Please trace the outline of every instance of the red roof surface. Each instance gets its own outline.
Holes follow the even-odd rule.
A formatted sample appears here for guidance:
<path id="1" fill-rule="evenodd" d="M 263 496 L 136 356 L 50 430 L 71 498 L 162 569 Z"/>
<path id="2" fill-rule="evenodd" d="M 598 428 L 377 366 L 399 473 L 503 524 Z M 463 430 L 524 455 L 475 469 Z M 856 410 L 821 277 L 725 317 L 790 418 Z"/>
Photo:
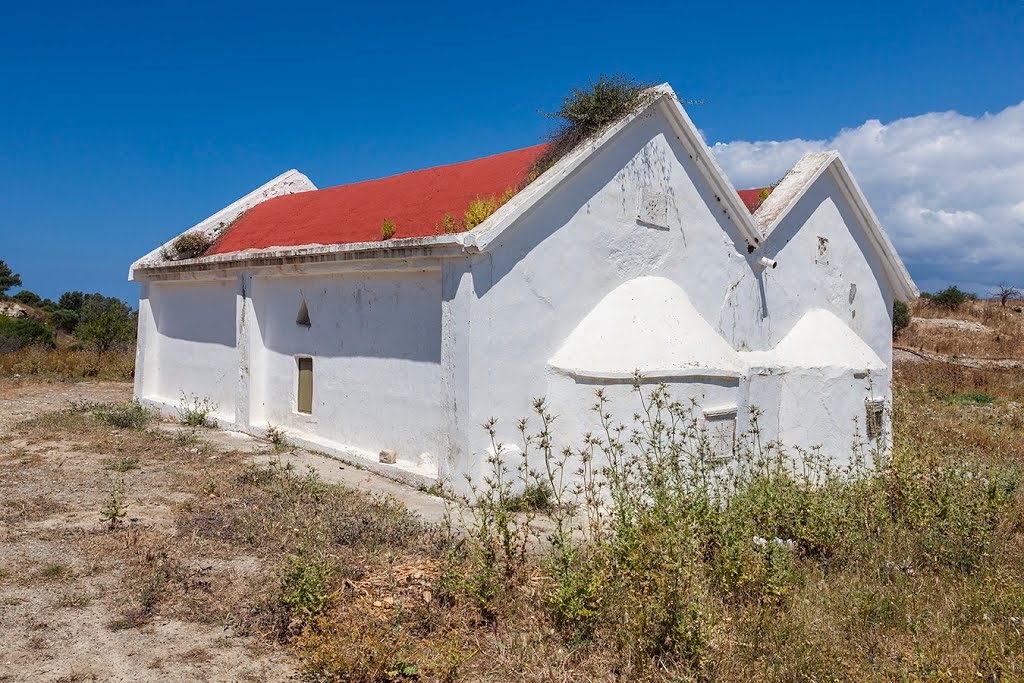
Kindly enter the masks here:
<path id="1" fill-rule="evenodd" d="M 328 245 L 380 241 L 382 222 L 387 218 L 396 225 L 395 238 L 434 236 L 446 212 L 460 221 L 471 201 L 477 198 L 499 197 L 510 187 L 518 189 L 532 165 L 546 149 L 547 145 L 538 145 L 475 160 L 406 173 L 380 179 L 276 197 L 261 203 L 244 213 L 205 254 L 212 255 L 254 249 L 319 244 Z M 739 190 L 739 195 L 752 214 L 760 204 L 759 189 Z"/>
<path id="2" fill-rule="evenodd" d="M 395 238 L 432 236 L 447 212 L 460 221 L 471 201 L 477 198 L 499 198 L 510 187 L 517 190 L 533 164 L 546 149 L 544 144 L 474 160 L 406 173 L 381 179 L 276 197 L 259 204 L 242 215 L 208 251 L 207 256 L 245 250 L 313 244 L 339 244 L 380 241 L 382 222 L 387 218 L 396 225 Z"/>
<path id="3" fill-rule="evenodd" d="M 764 189 L 768 189 L 770 194 L 771 188 L 753 188 L 755 189 L 738 190 L 737 192 L 743 202 L 752 215 L 757 210 L 762 202 L 760 194 Z"/>

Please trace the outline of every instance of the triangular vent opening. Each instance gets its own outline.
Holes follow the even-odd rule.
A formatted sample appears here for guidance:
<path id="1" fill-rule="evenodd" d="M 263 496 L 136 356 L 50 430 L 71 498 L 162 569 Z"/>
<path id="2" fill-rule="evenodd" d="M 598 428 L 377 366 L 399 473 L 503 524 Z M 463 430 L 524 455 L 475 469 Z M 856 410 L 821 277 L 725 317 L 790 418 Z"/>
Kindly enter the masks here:
<path id="1" fill-rule="evenodd" d="M 299 309 L 296 319 L 296 323 L 301 326 L 310 327 L 311 323 L 307 306 L 304 300 Z"/>

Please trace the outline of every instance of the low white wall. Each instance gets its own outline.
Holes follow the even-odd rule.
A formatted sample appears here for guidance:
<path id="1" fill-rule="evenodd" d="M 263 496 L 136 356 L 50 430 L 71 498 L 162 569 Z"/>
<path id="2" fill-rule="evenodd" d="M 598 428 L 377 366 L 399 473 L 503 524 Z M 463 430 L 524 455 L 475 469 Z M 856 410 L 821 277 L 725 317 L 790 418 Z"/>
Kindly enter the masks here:
<path id="1" fill-rule="evenodd" d="M 250 421 L 253 426 L 269 423 L 308 440 L 330 447 L 358 449 L 374 460 L 382 449 L 395 450 L 402 467 L 435 474 L 443 420 L 440 362 L 441 331 L 440 271 L 367 272 L 343 275 L 290 277 L 255 275 L 251 293 L 256 322 L 250 342 Z M 312 357 L 314 378 L 312 415 L 297 412 L 297 357 Z M 296 316 L 304 301 L 312 324 L 308 327 L 296 323 Z"/>
<path id="2" fill-rule="evenodd" d="M 140 397 L 178 406 L 183 395 L 207 398 L 215 405 L 214 415 L 229 421 L 234 421 L 235 393 L 238 375 L 238 358 L 236 348 L 236 279 L 196 282 L 156 282 L 148 284 L 147 314 L 139 323 L 147 326 L 144 347 L 139 354 L 144 360 L 144 376 Z"/>
<path id="3" fill-rule="evenodd" d="M 851 370 L 839 368 L 791 370 L 778 376 L 779 390 L 778 437 L 783 445 L 791 449 L 796 446 L 808 450 L 816 448 L 837 467 L 844 467 L 852 463 L 856 447 L 866 456 L 873 446 L 868 440 L 866 420 L 866 400 L 887 400 L 887 386 Z M 791 450 L 790 455 L 797 456 L 796 452 Z M 885 422 L 888 430 L 888 417 Z"/>

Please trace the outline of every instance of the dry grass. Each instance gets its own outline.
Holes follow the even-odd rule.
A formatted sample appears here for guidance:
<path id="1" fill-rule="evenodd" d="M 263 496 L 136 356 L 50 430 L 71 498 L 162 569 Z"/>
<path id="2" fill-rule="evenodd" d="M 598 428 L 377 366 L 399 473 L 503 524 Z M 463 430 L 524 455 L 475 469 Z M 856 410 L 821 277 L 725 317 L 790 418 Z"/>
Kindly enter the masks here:
<path id="1" fill-rule="evenodd" d="M 17 375 L 55 381 L 103 380 L 128 381 L 134 377 L 135 349 L 109 351 L 99 356 L 93 351 L 75 351 L 61 348 L 52 350 L 35 347 L 29 347 L 10 354 L 0 354 L 0 377 Z"/>
<path id="2" fill-rule="evenodd" d="M 954 330 L 913 322 L 900 336 L 897 344 L 909 348 L 951 356 L 992 359 L 1024 358 L 1024 314 L 1014 311 L 1021 302 L 1009 302 L 1005 308 L 993 301 L 969 301 L 955 311 L 931 305 L 925 300 L 920 300 L 910 305 L 913 318 L 933 319 L 938 318 L 962 320 L 977 323 L 986 327 L 987 331 Z"/>
<path id="3" fill-rule="evenodd" d="M 701 634 L 693 657 L 653 658 L 624 640 L 624 622 L 600 617 L 587 637 L 569 638 L 551 608 L 559 583 L 546 555 L 528 555 L 514 581 L 501 578 L 486 611 L 480 609 L 481 574 L 460 540 L 446 546 L 445 536 L 389 500 L 377 499 L 280 465 L 254 468 L 243 454 L 221 452 L 141 428 L 115 428 L 100 418 L 116 412 L 85 405 L 20 423 L 0 448 L 4 473 L 0 514 L 12 544 L 43 544 L 53 552 L 2 567 L 0 587 L 46 590 L 51 623 L 103 607 L 105 628 L 140 638 L 167 620 L 229 628 L 259 648 L 288 647 L 310 680 L 395 681 L 427 680 L 538 681 L 600 680 L 809 681 L 878 681 L 1024 680 L 1024 498 L 1019 490 L 990 520 L 963 531 L 964 547 L 936 537 L 950 528 L 960 534 L 961 500 L 948 490 L 920 491 L 919 525 L 857 531 L 872 543 L 831 553 L 795 553 L 779 591 L 750 591 L 748 576 L 731 588 L 709 582 L 698 585 Z M 987 371 L 937 363 L 915 363 L 895 368 L 896 451 L 914 459 L 903 487 L 934 485 L 930 472 L 969 471 L 997 482 L 1024 475 L 1024 370 Z M 228 649 L 209 642 L 162 655 L 153 665 L 172 675 L 177 665 L 216 662 Z M 126 482 L 127 520 L 112 532 L 99 522 L 99 511 L 111 486 L 111 468 Z M 668 547 L 687 530 L 670 528 L 657 563 L 686 555 L 687 547 Z M 1005 333 L 1012 321 L 999 310 L 966 315 Z M 26 648 L 47 648 L 60 638 L 26 630 Z M 972 348 L 965 332 L 943 330 L 950 344 Z M 655 603 L 664 586 L 654 574 L 645 594 Z M 637 599 L 633 594 L 612 595 L 613 606 Z M 852 515 L 846 524 L 873 519 Z"/>

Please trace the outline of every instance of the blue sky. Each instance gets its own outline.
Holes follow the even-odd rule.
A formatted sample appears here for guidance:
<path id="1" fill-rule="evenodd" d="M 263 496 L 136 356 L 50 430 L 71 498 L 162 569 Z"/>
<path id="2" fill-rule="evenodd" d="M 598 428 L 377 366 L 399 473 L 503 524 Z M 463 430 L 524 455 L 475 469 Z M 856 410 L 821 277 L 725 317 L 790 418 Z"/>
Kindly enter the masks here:
<path id="1" fill-rule="evenodd" d="M 669 81 L 682 96 L 704 102 L 688 109 L 710 142 L 752 143 L 720 149 L 727 172 L 764 158 L 763 174 L 736 173 L 736 185 L 770 182 L 801 145 L 848 144 L 842 130 L 869 132 L 864 122 L 918 129 L 908 140 L 928 140 L 931 113 L 955 110 L 961 117 L 940 122 L 967 160 L 1009 136 L 1013 147 L 1024 139 L 1024 79 L 1024 11 L 1021 3 L 708 3 L 697 9 L 682 3 L 491 4 L 311 3 L 178 3 L 8 4 L 0 33 L 0 257 L 22 275 L 26 287 L 51 298 L 68 289 L 95 290 L 133 300 L 138 295 L 125 276 L 132 260 L 284 170 L 297 167 L 321 187 L 485 155 L 536 143 L 549 125 L 536 110 L 554 110 L 565 92 L 602 72 L 625 71 L 646 80 Z M 952 225 L 943 254 L 994 220 L 1010 235 L 1024 227 L 1024 194 L 983 199 L 965 189 L 962 207 L 937 190 L 919 192 L 911 177 L 904 195 L 883 197 L 890 183 L 883 178 L 864 187 L 885 222 L 915 276 L 926 288 L 949 280 L 983 287 L 1023 269 L 1005 253 L 976 254 L 965 264 L 930 256 L 918 233 L 931 220 Z M 861 177 L 887 157 L 885 146 L 850 164 Z M 1023 168 L 1014 154 L 1003 165 L 976 172 L 1005 178 Z M 764 147 L 764 141 L 782 141 L 790 147 Z M 985 214 L 994 201 L 1006 210 Z M 948 187 L 939 176 L 928 187 Z"/>

